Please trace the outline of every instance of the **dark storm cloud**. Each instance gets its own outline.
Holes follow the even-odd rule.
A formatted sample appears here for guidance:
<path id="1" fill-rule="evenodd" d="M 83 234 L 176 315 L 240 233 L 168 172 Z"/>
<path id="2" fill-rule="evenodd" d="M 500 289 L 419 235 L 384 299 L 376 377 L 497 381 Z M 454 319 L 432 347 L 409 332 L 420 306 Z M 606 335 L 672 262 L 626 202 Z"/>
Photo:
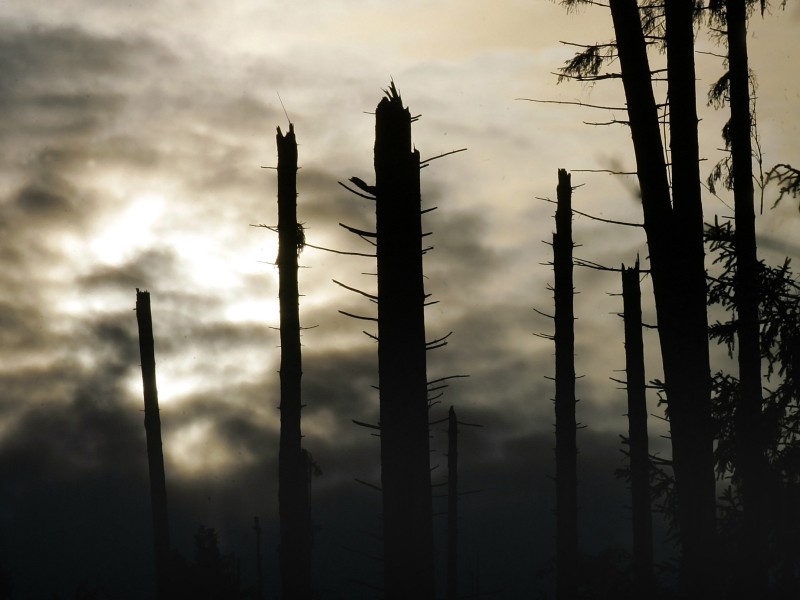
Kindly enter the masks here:
<path id="1" fill-rule="evenodd" d="M 133 64 L 140 53 L 150 45 L 139 39 L 135 40 L 97 36 L 73 27 L 63 27 L 49 28 L 38 26 L 27 28 L 11 27 L 4 25 L 0 39 L 0 63 L 8 76 L 2 89 L 38 87 L 30 83 L 31 79 L 52 81 L 71 80 L 70 74 L 76 71 L 94 75 L 113 73 Z"/>
<path id="2" fill-rule="evenodd" d="M 123 76 L 129 75 L 140 65 L 154 59 L 165 61 L 168 55 L 143 38 L 127 39 L 96 36 L 76 28 L 15 28 L 5 25 L 0 32 L 0 70 L 5 74 L 0 88 L 0 103 L 6 116 L 1 127 L 7 139 L 17 142 L 25 149 L 34 140 L 56 137 L 64 139 L 84 137 L 109 125 L 124 103 L 124 98 L 116 86 Z M 14 150 L 7 147 L 3 152 L 9 156 Z"/>
<path id="3" fill-rule="evenodd" d="M 30 180 L 13 196 L 7 210 L 10 214 L 2 216 L 8 220 L 6 227 L 25 228 L 35 235 L 42 235 L 47 231 L 70 229 L 81 231 L 90 218 L 90 213 L 97 208 L 92 196 L 83 194 L 66 180 L 54 172 L 41 174 Z"/>
<path id="4" fill-rule="evenodd" d="M 43 345 L 45 338 L 42 334 L 40 326 L 42 314 L 38 308 L 33 306 L 19 306 L 7 301 L 1 301 L 0 306 L 0 343 L 4 349 L 11 351 L 22 348 L 26 350 L 32 348 L 44 349 Z"/>
<path id="5" fill-rule="evenodd" d="M 0 240 L 0 253 L 3 257 L 6 269 L 0 277 L 5 280 L 7 290 L 29 287 L 31 282 L 19 277 L 24 273 L 25 277 L 36 276 L 36 272 L 30 269 L 35 264 L 51 265 L 57 260 L 58 250 L 53 247 L 52 235 L 66 230 L 85 232 L 90 218 L 89 214 L 96 205 L 91 194 L 81 195 L 75 187 L 56 173 L 36 173 L 24 184 L 4 198 L 0 198 L 0 230 L 3 234 Z"/>

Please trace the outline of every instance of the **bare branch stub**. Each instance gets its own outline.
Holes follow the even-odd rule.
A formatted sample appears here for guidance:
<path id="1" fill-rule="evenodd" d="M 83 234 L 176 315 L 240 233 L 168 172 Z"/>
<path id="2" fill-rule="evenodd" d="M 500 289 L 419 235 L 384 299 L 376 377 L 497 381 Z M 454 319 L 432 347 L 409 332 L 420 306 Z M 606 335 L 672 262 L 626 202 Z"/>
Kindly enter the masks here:
<path id="1" fill-rule="evenodd" d="M 545 104 L 554 104 L 575 106 L 598 109 L 616 111 L 621 111 L 626 112 L 628 108 L 617 106 L 608 106 L 591 104 L 578 101 L 568 101 L 548 100 L 525 98 L 515 98 L 519 101 L 526 101 Z"/>
<path id="2" fill-rule="evenodd" d="M 362 320 L 377 322 L 378 320 L 377 318 L 373 317 L 358 315 L 341 310 L 337 311 L 344 315 L 355 319 Z"/>
<path id="3" fill-rule="evenodd" d="M 337 250 L 305 243 L 305 247 L 308 247 L 319 250 L 333 253 L 341 255 L 356 256 L 373 258 L 377 255 L 373 254 L 361 253 L 356 252 L 344 251 Z"/>
<path id="4" fill-rule="evenodd" d="M 344 284 L 334 279 L 333 282 L 343 288 L 361 295 L 373 301 L 377 301 L 378 297 L 375 295 L 371 294 L 350 286 Z"/>
<path id="5" fill-rule="evenodd" d="M 465 151 L 468 149 L 466 148 L 462 148 L 455 150 L 451 151 L 428 158 L 420 161 L 421 166 L 427 166 L 427 164 L 434 160 Z"/>
<path id="6" fill-rule="evenodd" d="M 376 197 L 364 194 L 353 189 L 341 182 L 337 182 L 340 186 L 357 196 L 370 200 L 374 201 Z"/>
<path id="7" fill-rule="evenodd" d="M 349 226 L 345 224 L 340 222 L 339 226 L 353 233 L 362 237 L 367 237 L 374 238 L 378 235 L 374 232 L 363 230 Z"/>

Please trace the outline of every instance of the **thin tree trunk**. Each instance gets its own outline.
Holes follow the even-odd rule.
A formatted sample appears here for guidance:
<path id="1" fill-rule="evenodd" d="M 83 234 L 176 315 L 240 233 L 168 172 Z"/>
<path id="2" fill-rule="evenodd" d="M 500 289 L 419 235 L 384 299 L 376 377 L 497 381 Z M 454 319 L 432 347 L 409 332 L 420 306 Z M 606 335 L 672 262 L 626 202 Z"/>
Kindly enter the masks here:
<path id="1" fill-rule="evenodd" d="M 572 193 L 570 173 L 563 169 L 558 170 L 556 232 L 553 236 L 554 268 L 555 337 L 556 497 L 556 596 L 558 600 L 573 600 L 577 594 L 578 558 L 577 508 L 577 465 L 575 371 L 574 361 L 573 254 L 571 197 Z"/>
<path id="2" fill-rule="evenodd" d="M 411 116 L 393 85 L 377 107 L 375 149 L 378 294 L 378 338 L 384 541 L 384 591 L 386 600 L 431 599 L 435 598 L 431 483 L 430 479 L 429 440 L 422 256 L 421 200 L 419 183 L 420 155 L 411 145 Z"/>
<path id="3" fill-rule="evenodd" d="M 642 198 L 645 229 L 648 241 L 671 430 L 681 546 L 681 585 L 687 594 L 713 596 L 715 548 L 715 485 L 710 393 L 711 387 L 707 328 L 706 289 L 702 235 L 702 210 L 699 204 L 699 172 L 692 162 L 697 160 L 697 123 L 694 95 L 694 74 L 691 0 L 677 0 L 666 3 L 670 113 L 675 201 L 673 210 L 646 47 L 637 3 L 633 0 L 610 0 Z"/>
<path id="4" fill-rule="evenodd" d="M 150 485 L 156 579 L 156 597 L 160 600 L 166 600 L 172 597 L 171 582 L 169 529 L 168 524 L 167 496 L 161 433 L 160 415 L 156 382 L 154 343 L 149 291 L 140 291 L 137 287 L 136 308 L 144 393 L 145 423 Z"/>
<path id="5" fill-rule="evenodd" d="M 447 534 L 447 600 L 456 600 L 458 596 L 458 424 L 455 409 L 451 406 L 449 410 L 448 421 L 448 522 Z"/>
<path id="6" fill-rule="evenodd" d="M 668 322 L 671 368 L 665 371 L 673 447 L 673 461 L 677 487 L 682 546 L 681 579 L 684 590 L 711 594 L 716 590 L 714 581 L 717 557 L 714 541 L 716 530 L 716 497 L 713 452 L 713 429 L 711 423 L 711 387 L 708 343 L 707 290 L 704 252 L 694 60 L 694 0 L 671 0 L 665 3 L 668 85 L 669 123 L 672 169 L 673 201 L 673 238 L 670 248 L 674 254 L 676 278 L 669 301 L 672 317 Z"/>
<path id="7" fill-rule="evenodd" d="M 263 567 L 261 549 L 261 529 L 259 519 L 256 515 L 254 519 L 255 543 L 256 547 L 257 592 L 256 590 L 258 600 L 263 600 Z"/>
<path id="8" fill-rule="evenodd" d="M 730 104 L 731 114 L 729 129 L 731 151 L 734 199 L 736 272 L 734 281 L 737 318 L 738 358 L 740 389 L 734 416 L 737 455 L 736 470 L 743 502 L 742 534 L 735 587 L 735 597 L 746 598 L 762 596 L 766 589 L 766 571 L 764 561 L 766 550 L 765 502 L 764 493 L 768 466 L 761 432 L 762 418 L 761 357 L 759 341 L 758 259 L 756 242 L 752 162 L 749 72 L 747 50 L 747 9 L 745 0 L 726 0 Z"/>
<path id="9" fill-rule="evenodd" d="M 278 252 L 281 354 L 280 377 L 281 400 L 280 405 L 281 420 L 279 458 L 280 567 L 283 600 L 306 600 L 312 597 L 311 580 L 311 555 L 312 537 L 307 458 L 302 448 L 301 421 L 301 380 L 302 372 L 300 338 L 298 277 L 298 254 L 304 243 L 302 228 L 298 223 L 296 214 L 297 196 L 296 180 L 297 166 L 297 145 L 293 125 L 289 124 L 288 134 L 283 135 L 279 127 L 276 135 L 278 154 L 278 224 L 279 246 Z"/>
<path id="10" fill-rule="evenodd" d="M 650 478 L 650 466 L 647 421 L 646 386 L 642 332 L 641 295 L 639 280 L 639 264 L 638 259 L 634 267 L 622 269 L 622 288 L 623 298 L 629 433 L 630 479 L 632 502 L 633 546 L 633 597 L 646 598 L 652 595 L 654 586 Z"/>

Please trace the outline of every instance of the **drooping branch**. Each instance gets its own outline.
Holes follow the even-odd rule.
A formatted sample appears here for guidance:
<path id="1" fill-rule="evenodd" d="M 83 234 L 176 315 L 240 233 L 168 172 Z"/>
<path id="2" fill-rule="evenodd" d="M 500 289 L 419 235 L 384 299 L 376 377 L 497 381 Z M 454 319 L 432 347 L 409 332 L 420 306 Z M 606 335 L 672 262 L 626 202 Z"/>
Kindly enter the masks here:
<path id="1" fill-rule="evenodd" d="M 788 164 L 782 163 L 774 166 L 767 172 L 766 183 L 775 182 L 779 187 L 779 194 L 773 205 L 773 209 L 786 196 L 790 196 L 794 198 L 800 196 L 800 169 L 795 168 Z M 797 209 L 800 210 L 800 204 Z"/>

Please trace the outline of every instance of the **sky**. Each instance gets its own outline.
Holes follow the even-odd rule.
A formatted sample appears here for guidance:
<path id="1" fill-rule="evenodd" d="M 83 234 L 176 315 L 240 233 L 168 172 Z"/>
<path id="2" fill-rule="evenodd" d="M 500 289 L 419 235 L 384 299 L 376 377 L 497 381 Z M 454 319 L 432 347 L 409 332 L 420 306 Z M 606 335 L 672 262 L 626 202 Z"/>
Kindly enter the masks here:
<path id="1" fill-rule="evenodd" d="M 483 426 L 462 429 L 461 467 L 462 503 L 462 583 L 505 597 L 549 589 L 548 561 L 553 558 L 553 344 L 534 333 L 552 333 L 552 323 L 534 311 L 550 312 L 552 218 L 558 167 L 573 171 L 574 208 L 610 219 L 642 221 L 635 179 L 589 170 L 635 170 L 627 129 L 584 124 L 608 120 L 609 113 L 575 106 L 531 103 L 519 98 L 624 105 L 619 82 L 557 84 L 556 71 L 575 49 L 560 42 L 593 43 L 611 39 L 609 15 L 598 6 L 570 13 L 554 2 L 311 0 L 302 3 L 264 0 L 1 1 L 0 10 L 0 565 L 11 575 L 20 598 L 67 596 L 83 584 L 114 598 L 145 598 L 154 591 L 141 379 L 134 303 L 136 287 L 151 292 L 172 543 L 187 557 L 198 525 L 216 528 L 224 551 L 237 552 L 243 585 L 255 583 L 253 516 L 264 524 L 264 570 L 269 598 L 276 593 L 278 396 L 277 235 L 252 225 L 277 222 L 275 171 L 275 128 L 293 121 L 299 142 L 298 213 L 310 244 L 347 251 L 369 250 L 337 224 L 374 227 L 374 207 L 336 185 L 354 175 L 372 181 L 373 110 L 392 79 L 415 116 L 414 141 L 423 159 L 465 147 L 467 151 L 434 161 L 422 174 L 423 207 L 439 207 L 423 218 L 435 250 L 425 255 L 426 290 L 438 301 L 426 314 L 429 339 L 453 332 L 446 347 L 429 354 L 429 379 L 462 373 L 430 413 L 435 421 L 453 404 L 461 420 Z M 313 482 L 316 584 L 325 598 L 374 596 L 354 579 L 379 585 L 381 568 L 368 558 L 380 527 L 378 493 L 353 481 L 380 482 L 378 440 L 351 420 L 377 421 L 377 348 L 360 323 L 337 312 L 369 313 L 369 302 L 332 282 L 374 290 L 371 260 L 306 248 L 301 256 L 300 284 L 303 331 L 304 442 L 323 472 Z M 579 418 L 580 542 L 586 553 L 629 543 L 626 485 L 613 472 L 623 465 L 618 436 L 626 431 L 624 391 L 612 379 L 624 368 L 619 275 L 578 268 L 575 275 Z M 800 7 L 792 3 L 753 20 L 749 39 L 751 64 L 758 81 L 758 124 L 766 167 L 779 162 L 800 165 L 800 84 L 789 67 L 800 60 Z M 576 255 L 612 267 L 647 257 L 641 231 L 575 218 Z M 719 46 L 702 34 L 697 62 L 703 173 L 719 160 L 724 113 L 705 106 L 704 91 L 723 73 Z M 797 201 L 786 200 L 771 210 L 775 190 L 768 187 L 758 225 L 761 255 L 770 262 L 800 255 Z M 445 481 L 446 434 L 434 425 L 431 440 L 434 483 Z M 704 195 L 705 220 L 730 215 L 730 198 Z M 661 376 L 654 332 L 646 334 L 648 378 Z M 665 423 L 652 417 L 651 446 L 668 457 Z M 437 554 L 443 557 L 445 518 L 436 516 Z M 645 321 L 656 321 L 645 278 Z M 723 353 L 714 351 L 714 367 L 730 366 Z M 652 396 L 650 413 L 662 415 Z"/>

